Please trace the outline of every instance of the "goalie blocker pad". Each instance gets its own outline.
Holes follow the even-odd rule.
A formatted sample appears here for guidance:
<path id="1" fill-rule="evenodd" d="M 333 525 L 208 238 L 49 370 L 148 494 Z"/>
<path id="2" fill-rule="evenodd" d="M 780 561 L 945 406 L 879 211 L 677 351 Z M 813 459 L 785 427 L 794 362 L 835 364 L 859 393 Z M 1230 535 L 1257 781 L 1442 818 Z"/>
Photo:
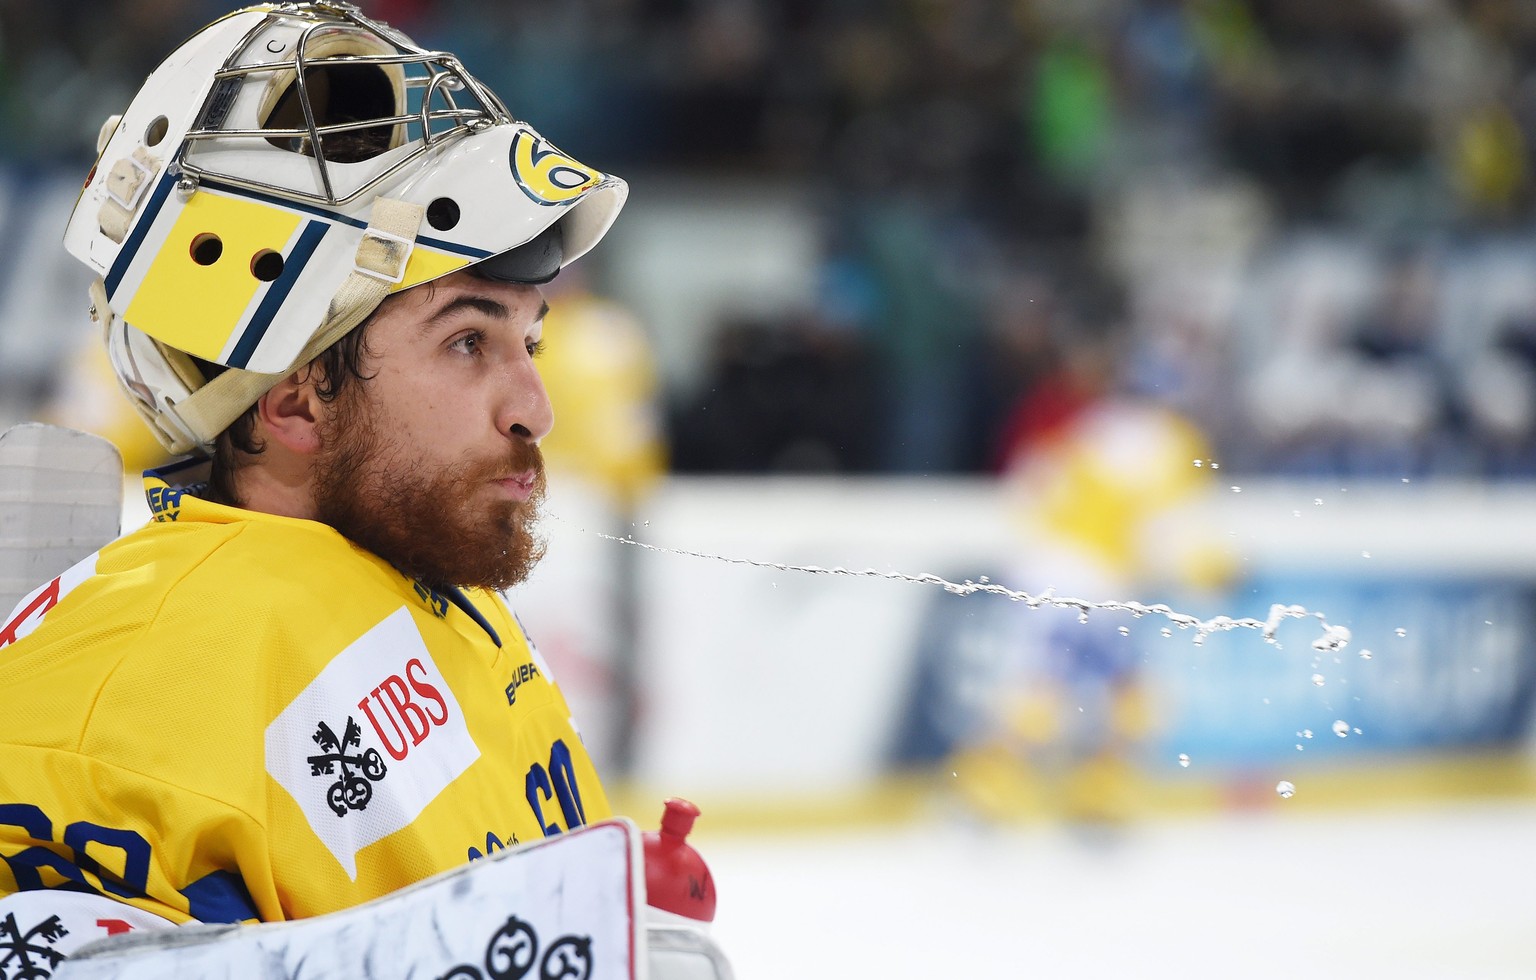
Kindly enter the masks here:
<path id="1" fill-rule="evenodd" d="M 83 432 L 39 423 L 21 423 L 0 434 L 0 616 L 5 616 L 23 597 L 117 537 L 122 513 L 123 473 L 121 457 L 112 442 Z M 2 630 L 18 611 L 0 622 Z"/>
<path id="2" fill-rule="evenodd" d="M 702 925 L 662 913 L 647 924 L 641 835 L 631 821 L 621 818 L 500 852 L 362 905 L 317 918 L 254 925 L 196 924 L 148 931 L 136 920 L 134 930 L 81 946 L 51 974 L 55 980 L 145 980 L 168 977 L 267 980 L 286 978 L 418 977 L 453 980 L 733 980 L 730 965 Z M 31 899 L 30 916 L 37 919 L 39 896 L 50 894 L 63 901 L 89 897 L 101 904 L 75 916 L 87 922 L 105 914 L 102 907 L 128 908 L 95 896 L 31 892 L 0 900 L 0 924 L 16 902 Z"/>
<path id="3" fill-rule="evenodd" d="M 495 854 L 365 904 L 311 919 L 253 925 L 191 924 L 172 929 L 128 933 L 81 947 L 52 974 L 56 980 L 145 980 L 168 977 L 215 977 L 236 980 L 293 977 L 424 977 L 463 980 L 524 977 L 557 980 L 647 980 L 640 910 L 644 908 L 644 882 L 639 833 L 628 820 L 614 820 Z"/>

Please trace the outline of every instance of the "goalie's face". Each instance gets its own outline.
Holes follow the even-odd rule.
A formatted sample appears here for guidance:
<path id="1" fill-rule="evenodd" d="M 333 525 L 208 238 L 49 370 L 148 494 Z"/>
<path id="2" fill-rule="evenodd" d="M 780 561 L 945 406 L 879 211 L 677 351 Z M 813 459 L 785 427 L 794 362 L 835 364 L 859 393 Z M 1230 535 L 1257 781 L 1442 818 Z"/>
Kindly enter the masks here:
<path id="1" fill-rule="evenodd" d="M 382 305 L 367 328 L 362 382 L 345 386 L 319 427 L 321 446 L 313 471 L 316 517 L 427 585 L 505 588 L 524 579 L 542 552 L 532 528 L 545 483 L 538 443 L 552 427 L 553 412 L 534 363 L 547 307 L 537 287 L 489 281 L 462 272 L 398 295 Z"/>

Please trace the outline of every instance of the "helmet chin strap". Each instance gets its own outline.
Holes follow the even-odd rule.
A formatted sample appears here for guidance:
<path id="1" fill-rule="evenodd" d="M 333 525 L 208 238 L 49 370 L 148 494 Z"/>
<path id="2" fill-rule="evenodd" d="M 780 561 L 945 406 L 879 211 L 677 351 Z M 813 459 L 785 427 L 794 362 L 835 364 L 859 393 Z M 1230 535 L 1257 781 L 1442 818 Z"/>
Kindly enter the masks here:
<path id="1" fill-rule="evenodd" d="M 211 456 L 216 438 L 267 391 L 326 350 L 357 326 L 385 300 L 392 286 L 402 281 L 425 208 L 405 201 L 380 197 L 373 202 L 369 225 L 357 247 L 353 270 L 332 298 L 326 317 L 313 337 L 285 371 L 269 374 L 230 368 L 205 383 L 175 405 L 160 406 L 160 411 L 173 413 L 182 431 L 174 432 L 151 420 L 153 430 L 170 454 L 180 455 L 196 451 Z M 100 281 L 92 285 L 92 298 L 99 315 L 112 317 Z M 149 417 L 148 407 L 133 399 L 141 414 Z"/>

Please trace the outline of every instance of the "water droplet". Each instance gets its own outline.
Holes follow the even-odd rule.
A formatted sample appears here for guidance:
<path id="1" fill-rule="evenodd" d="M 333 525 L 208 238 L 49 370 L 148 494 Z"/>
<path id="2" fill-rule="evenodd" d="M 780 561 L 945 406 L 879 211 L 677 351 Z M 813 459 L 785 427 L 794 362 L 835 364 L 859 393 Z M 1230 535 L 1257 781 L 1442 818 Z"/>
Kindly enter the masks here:
<path id="1" fill-rule="evenodd" d="M 1266 697 L 1262 699 L 1262 703 L 1266 705 L 1271 704 L 1270 699 Z"/>
<path id="2" fill-rule="evenodd" d="M 1359 654 L 1360 657 L 1367 660 L 1372 659 L 1373 655 L 1372 651 L 1368 649 L 1362 649 Z"/>
<path id="3" fill-rule="evenodd" d="M 1243 489 L 1239 486 L 1231 486 L 1231 492 L 1236 493 L 1241 493 Z"/>
<path id="4" fill-rule="evenodd" d="M 1362 558 L 1369 559 L 1371 558 L 1371 553 L 1368 551 L 1362 551 Z"/>
<path id="5" fill-rule="evenodd" d="M 1171 637 L 1172 633 L 1171 628 L 1165 627 L 1160 630 L 1161 635 L 1166 638 Z"/>
<path id="6" fill-rule="evenodd" d="M 1406 477 L 1405 477 L 1400 481 L 1405 484 L 1411 483 L 1410 482 L 1410 478 Z"/>
<path id="7" fill-rule="evenodd" d="M 1325 679 L 1323 674 L 1315 673 L 1311 676 L 1311 680 L 1314 685 L 1320 687 L 1325 685 Z"/>
<path id="8" fill-rule="evenodd" d="M 1323 498 L 1314 498 L 1313 502 L 1315 506 L 1323 506 Z"/>
<path id="9" fill-rule="evenodd" d="M 1301 735 L 1306 739 L 1311 739 L 1315 736 L 1311 729 L 1302 729 Z"/>
<path id="10" fill-rule="evenodd" d="M 1362 734 L 1361 728 L 1357 727 L 1352 728 L 1352 732 L 1357 735 Z"/>
<path id="11" fill-rule="evenodd" d="M 1190 765 L 1190 759 L 1187 754 L 1181 753 L 1178 757 L 1179 766 L 1186 768 Z"/>
<path id="12" fill-rule="evenodd" d="M 983 575 L 979 577 L 979 582 L 982 584 L 989 584 L 991 580 L 988 575 Z"/>
<path id="13" fill-rule="evenodd" d="M 1212 470 L 1216 470 L 1220 468 L 1220 464 L 1216 462 L 1212 461 L 1210 465 Z"/>
<path id="14" fill-rule="evenodd" d="M 1118 629 L 1119 634 L 1123 636 L 1128 636 L 1130 631 L 1128 627 L 1122 626 Z"/>
<path id="15" fill-rule="evenodd" d="M 1193 465 L 1196 467 L 1203 467 L 1203 461 L 1197 458 L 1193 460 Z"/>
<path id="16" fill-rule="evenodd" d="M 1400 638 L 1405 637 L 1407 632 L 1405 628 L 1398 627 L 1394 631 L 1395 635 Z"/>
<path id="17" fill-rule="evenodd" d="M 1349 726 L 1344 720 L 1336 720 L 1332 726 L 1332 730 L 1338 737 L 1343 738 L 1348 736 L 1349 732 Z"/>
<path id="18" fill-rule="evenodd" d="M 1291 798 L 1295 792 L 1295 788 L 1293 783 L 1287 780 L 1280 780 L 1276 786 L 1276 791 L 1279 796 L 1285 799 Z"/>
<path id="19" fill-rule="evenodd" d="M 959 776 L 958 775 L 957 771 L 952 771 L 952 774 L 951 772 L 952 777 L 956 778 Z"/>
<path id="20" fill-rule="evenodd" d="M 651 521 L 648 520 L 644 521 L 642 526 L 646 527 L 650 527 L 650 522 Z"/>
<path id="21" fill-rule="evenodd" d="M 1297 518 L 1301 518 L 1301 512 L 1298 508 L 1298 510 L 1293 510 L 1293 516 Z"/>
<path id="22" fill-rule="evenodd" d="M 1089 621 L 1089 615 L 1086 610 L 1080 612 L 1078 619 L 1079 624 L 1087 624 Z"/>
<path id="23" fill-rule="evenodd" d="M 1297 751 L 1304 751 L 1304 746 L 1299 743 L 1298 742 L 1295 746 Z"/>

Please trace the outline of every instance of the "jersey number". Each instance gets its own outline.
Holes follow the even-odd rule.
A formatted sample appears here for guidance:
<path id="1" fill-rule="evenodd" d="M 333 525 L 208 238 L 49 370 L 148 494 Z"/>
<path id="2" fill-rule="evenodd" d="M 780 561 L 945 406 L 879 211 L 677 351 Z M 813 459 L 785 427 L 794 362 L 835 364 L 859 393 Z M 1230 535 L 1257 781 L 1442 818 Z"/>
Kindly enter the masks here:
<path id="1" fill-rule="evenodd" d="M 535 763 L 529 768 L 525 781 L 526 797 L 538 824 L 547 838 L 584 825 L 586 821 L 571 753 L 563 740 L 556 740 L 551 747 L 548 767 Z M 562 829 L 558 824 L 546 822 L 544 804 L 557 799 L 566 826 Z"/>

